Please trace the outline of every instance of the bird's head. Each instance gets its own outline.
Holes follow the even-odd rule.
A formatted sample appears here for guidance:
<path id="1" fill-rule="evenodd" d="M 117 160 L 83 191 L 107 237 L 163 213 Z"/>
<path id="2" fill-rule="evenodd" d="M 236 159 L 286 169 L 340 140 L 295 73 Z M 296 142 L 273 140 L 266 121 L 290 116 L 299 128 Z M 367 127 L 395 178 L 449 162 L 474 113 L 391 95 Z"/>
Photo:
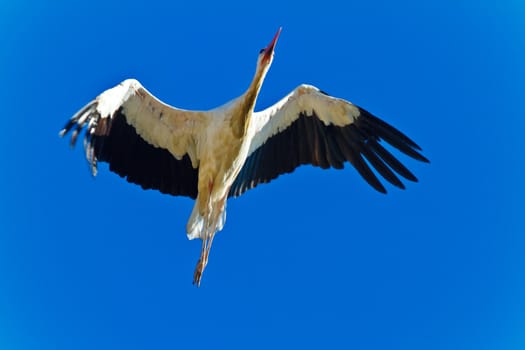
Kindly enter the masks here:
<path id="1" fill-rule="evenodd" d="M 279 28 L 277 32 L 272 40 L 268 46 L 260 50 L 258 57 L 256 71 L 253 79 L 247 91 L 243 94 L 243 98 L 245 102 L 246 110 L 253 110 L 259 92 L 267 72 L 273 60 L 275 46 L 280 34 L 282 28 Z"/>
<path id="2" fill-rule="evenodd" d="M 282 27 L 280 27 L 272 40 L 268 46 L 260 50 L 257 63 L 257 71 L 259 71 L 266 72 L 270 66 L 273 60 L 274 53 L 274 49 L 282 29 Z"/>

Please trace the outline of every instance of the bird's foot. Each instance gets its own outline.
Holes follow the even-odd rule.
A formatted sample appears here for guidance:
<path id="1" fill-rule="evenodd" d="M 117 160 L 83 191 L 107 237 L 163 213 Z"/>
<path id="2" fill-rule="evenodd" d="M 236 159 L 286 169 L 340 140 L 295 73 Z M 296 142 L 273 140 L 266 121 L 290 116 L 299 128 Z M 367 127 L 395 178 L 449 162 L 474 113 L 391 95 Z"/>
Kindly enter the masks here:
<path id="1" fill-rule="evenodd" d="M 197 263 L 194 274 L 193 285 L 199 287 L 203 272 L 208 262 L 209 253 L 213 240 L 214 234 L 210 234 L 212 235 L 202 240 L 202 245 L 200 257 Z"/>
<path id="2" fill-rule="evenodd" d="M 203 272 L 207 264 L 207 259 L 202 256 L 199 259 L 195 269 L 194 274 L 193 285 L 195 285 L 199 288 L 200 284 Z"/>

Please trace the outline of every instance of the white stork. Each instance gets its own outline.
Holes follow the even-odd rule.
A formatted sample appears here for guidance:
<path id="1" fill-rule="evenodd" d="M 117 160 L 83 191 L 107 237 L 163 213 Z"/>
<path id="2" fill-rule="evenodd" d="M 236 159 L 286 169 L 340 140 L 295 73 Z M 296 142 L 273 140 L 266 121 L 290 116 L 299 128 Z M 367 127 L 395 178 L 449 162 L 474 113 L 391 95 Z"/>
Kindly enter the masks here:
<path id="1" fill-rule="evenodd" d="M 404 185 L 395 173 L 410 181 L 417 181 L 416 177 L 379 142 L 384 141 L 408 156 L 423 162 L 429 161 L 418 152 L 421 148 L 401 132 L 363 109 L 343 99 L 330 96 L 312 85 L 301 85 L 276 104 L 260 112 L 253 111 L 263 81 L 273 60 L 275 46 L 281 31 L 281 27 L 268 46 L 260 51 L 253 80 L 244 94 L 217 108 L 207 111 L 193 111 L 176 108 L 162 102 L 149 93 L 137 80 L 128 79 L 101 94 L 75 114 L 60 133 L 60 137 L 72 130 L 71 147 L 75 144 L 78 134 L 85 128 L 84 148 L 92 173 L 96 176 L 98 160 L 109 163 L 110 170 L 145 189 L 153 189 L 176 196 L 183 195 L 196 200 L 186 228 L 188 239 L 200 238 L 203 242 L 200 256 L 195 270 L 193 283 L 199 286 L 215 233 L 222 229 L 225 222 L 227 198 L 238 196 L 261 183 L 266 183 L 285 173 L 289 173 L 302 164 L 311 164 L 325 169 L 330 168 L 342 169 L 346 161 L 350 162 L 364 179 L 377 191 L 387 193 L 370 166 L 390 183 L 402 189 Z"/>

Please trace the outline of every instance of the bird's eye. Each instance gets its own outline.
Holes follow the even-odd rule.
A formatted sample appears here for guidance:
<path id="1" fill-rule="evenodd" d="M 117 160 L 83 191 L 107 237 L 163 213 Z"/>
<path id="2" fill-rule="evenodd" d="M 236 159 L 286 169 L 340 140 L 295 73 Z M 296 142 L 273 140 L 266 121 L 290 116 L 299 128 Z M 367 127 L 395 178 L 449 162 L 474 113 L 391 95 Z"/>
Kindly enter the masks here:
<path id="1" fill-rule="evenodd" d="M 261 54 L 266 51 L 265 50 L 264 48 L 260 50 L 259 53 L 260 54 Z"/>

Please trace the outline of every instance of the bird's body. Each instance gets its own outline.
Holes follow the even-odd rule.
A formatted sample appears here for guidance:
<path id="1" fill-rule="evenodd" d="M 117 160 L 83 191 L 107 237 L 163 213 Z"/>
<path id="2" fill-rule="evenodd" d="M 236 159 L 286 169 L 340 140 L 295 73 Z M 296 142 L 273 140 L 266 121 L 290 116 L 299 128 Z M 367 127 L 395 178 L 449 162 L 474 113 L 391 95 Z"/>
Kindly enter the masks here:
<path id="1" fill-rule="evenodd" d="M 274 48 L 280 29 L 269 46 L 260 52 L 254 79 L 244 94 L 220 107 L 207 111 L 192 111 L 179 109 L 165 104 L 154 97 L 137 80 L 129 79 L 104 92 L 75 115 L 61 132 L 62 136 L 73 129 L 72 146 L 83 127 L 87 129 L 84 144 L 87 158 L 95 176 L 97 161 L 108 162 L 111 170 L 146 189 L 152 188 L 168 194 L 188 196 L 195 199 L 194 208 L 187 224 L 187 234 L 189 239 L 200 238 L 203 242 L 201 255 L 195 271 L 194 282 L 199 285 L 215 233 L 223 228 L 225 220 L 227 198 L 233 196 L 238 196 L 261 183 L 268 182 L 281 174 L 290 172 L 302 164 L 311 164 L 325 168 L 342 168 L 344 162 L 349 161 L 374 188 L 381 192 L 387 192 L 362 157 L 388 181 L 400 188 L 405 188 L 394 172 L 412 181 L 417 180 L 411 172 L 378 143 L 382 139 L 409 156 L 422 161 L 428 161 L 416 151 L 420 148 L 402 133 L 369 113 L 345 100 L 329 96 L 311 85 L 301 85 L 275 105 L 261 112 L 254 112 L 255 103 L 261 86 L 273 58 Z"/>

